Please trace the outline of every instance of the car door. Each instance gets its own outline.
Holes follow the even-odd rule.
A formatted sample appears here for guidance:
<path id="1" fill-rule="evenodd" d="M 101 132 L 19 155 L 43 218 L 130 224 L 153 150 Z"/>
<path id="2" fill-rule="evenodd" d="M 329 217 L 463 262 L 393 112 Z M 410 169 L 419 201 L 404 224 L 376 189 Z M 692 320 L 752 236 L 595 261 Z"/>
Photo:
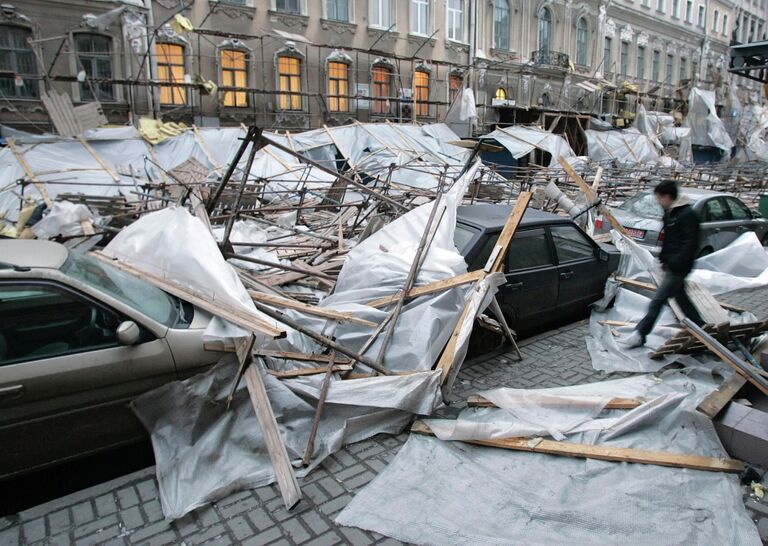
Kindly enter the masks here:
<path id="1" fill-rule="evenodd" d="M 524 229 L 516 233 L 511 241 L 505 264 L 507 283 L 500 288 L 500 303 L 506 314 L 512 318 L 512 327 L 520 331 L 533 329 L 543 324 L 551 315 L 557 304 L 558 288 L 558 272 L 551 252 L 551 248 L 544 228 Z"/>
<path id="2" fill-rule="evenodd" d="M 749 231 L 758 231 L 758 237 L 762 242 L 763 234 L 763 229 L 764 223 L 754 218 L 748 207 L 737 198 L 728 196 L 724 198 L 728 205 L 732 219 L 735 225 L 737 236 Z"/>
<path id="3" fill-rule="evenodd" d="M 127 404 L 135 396 L 175 378 L 175 367 L 166 340 L 154 336 L 142 328 L 142 339 L 134 346 L 119 346 L 115 330 L 123 319 L 118 313 L 81 293 L 52 281 L 10 280 L 0 282 L 0 447 L 0 478 L 12 476 L 59 461 L 137 439 L 144 435 L 140 425 Z"/>
<path id="4" fill-rule="evenodd" d="M 550 225 L 549 229 L 556 255 L 559 285 L 557 308 L 568 313 L 581 312 L 590 303 L 598 299 L 603 292 L 606 276 L 606 262 L 600 261 L 599 256 L 599 248 L 586 234 L 574 225 L 570 224 Z"/>
<path id="5" fill-rule="evenodd" d="M 704 249 L 708 247 L 715 251 L 725 247 L 738 237 L 740 233 L 738 228 L 739 222 L 734 221 L 727 203 L 724 197 L 720 196 L 708 199 L 704 204 L 703 209 L 704 213 L 701 225 L 701 237 L 700 248 Z"/>

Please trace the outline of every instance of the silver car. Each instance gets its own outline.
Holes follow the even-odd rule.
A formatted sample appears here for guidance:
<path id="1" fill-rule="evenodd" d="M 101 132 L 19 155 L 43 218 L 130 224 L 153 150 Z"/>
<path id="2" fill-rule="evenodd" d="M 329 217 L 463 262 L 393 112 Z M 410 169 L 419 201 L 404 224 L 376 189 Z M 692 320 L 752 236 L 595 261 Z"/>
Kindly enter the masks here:
<path id="1" fill-rule="evenodd" d="M 127 404 L 136 396 L 170 381 L 192 375 L 217 361 L 222 354 L 204 350 L 201 334 L 212 316 L 138 278 L 87 255 L 73 253 L 60 244 L 46 241 L 0 240 L 0 447 L 0 480 L 88 454 L 141 440 L 146 434 Z"/>
<path id="2" fill-rule="evenodd" d="M 724 248 L 745 232 L 753 231 L 764 246 L 768 246 L 768 220 L 763 219 L 759 213 L 751 210 L 740 200 L 730 194 L 700 189 L 680 188 L 680 198 L 686 199 L 691 205 L 701 221 L 701 235 L 698 253 L 699 257 Z M 660 252 L 663 239 L 663 210 L 657 202 L 652 190 L 646 190 L 638 193 L 613 210 L 614 215 L 636 241 L 657 256 Z M 610 232 L 610 224 L 598 216 L 595 227 L 595 233 Z"/>

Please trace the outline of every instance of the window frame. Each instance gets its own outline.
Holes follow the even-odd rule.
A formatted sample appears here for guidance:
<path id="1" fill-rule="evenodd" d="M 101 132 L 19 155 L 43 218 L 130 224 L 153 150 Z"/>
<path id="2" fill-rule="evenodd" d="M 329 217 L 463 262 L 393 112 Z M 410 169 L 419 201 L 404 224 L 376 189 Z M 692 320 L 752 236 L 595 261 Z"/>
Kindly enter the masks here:
<path id="1" fill-rule="evenodd" d="M 184 76 L 187 72 L 187 56 L 186 54 L 187 46 L 181 42 L 173 41 L 157 41 L 155 44 L 157 72 L 157 79 L 159 82 L 174 83 L 184 83 Z M 189 96 L 187 87 L 165 86 L 159 85 L 159 104 L 163 107 L 172 107 L 187 106 L 189 103 Z M 161 61 L 162 56 L 159 50 L 160 46 L 176 48 L 180 48 L 181 64 Z M 181 67 L 182 71 L 182 82 L 175 82 L 173 78 L 173 70 L 169 67 Z M 168 70 L 168 74 L 172 79 L 160 79 L 161 68 Z M 169 102 L 163 100 L 164 92 L 170 93 L 172 100 Z M 165 51 L 166 60 L 177 55 Z M 176 101 L 177 95 L 181 97 L 181 102 Z"/>
<path id="2" fill-rule="evenodd" d="M 148 332 L 141 324 L 101 301 L 68 285 L 48 279 L 26 278 L 8 278 L 0 280 L 0 291 L 3 287 L 16 285 L 29 286 L 38 286 L 45 287 L 69 296 L 85 305 L 97 308 L 102 312 L 108 313 L 114 316 L 118 323 L 128 320 L 135 322 L 142 332 L 142 338 L 146 337 Z M 0 367 L 23 364 L 34 363 L 38 361 L 103 350 L 121 347 L 115 330 L 115 344 L 105 344 L 79 350 L 70 350 L 58 353 L 38 356 L 30 359 L 22 357 L 6 361 L 0 361 Z M 142 344 L 148 339 L 142 339 Z M 153 334 L 148 334 L 154 338 Z"/>
<path id="3" fill-rule="evenodd" d="M 271 9 L 277 13 L 285 14 L 290 15 L 305 15 L 306 13 L 305 5 L 304 0 L 275 0 L 271 0 Z M 280 2 L 296 2 L 297 7 L 297 11 L 291 11 L 279 8 L 277 3 Z"/>
<path id="4" fill-rule="evenodd" d="M 731 218 L 734 221 L 751 220 L 753 219 L 752 212 L 746 204 L 745 204 L 735 197 L 731 196 L 725 196 L 724 198 L 730 212 Z M 744 211 L 746 211 L 746 218 L 736 218 L 734 214 L 734 208 Z"/>
<path id="5" fill-rule="evenodd" d="M 733 220 L 729 205 L 722 196 L 718 196 L 709 199 L 703 204 L 704 216 L 704 221 L 708 223 L 713 222 L 725 222 Z M 715 202 L 719 202 L 727 217 L 722 219 L 711 219 L 710 214 L 709 205 Z"/>
<path id="6" fill-rule="evenodd" d="M 277 110 L 281 112 L 300 112 L 306 110 L 303 92 L 303 79 L 304 57 L 295 51 L 284 51 L 278 51 L 275 55 L 275 69 L 277 96 Z M 297 73 L 287 72 L 283 72 L 280 63 L 281 59 L 289 59 L 298 63 L 298 68 Z M 288 89 L 284 90 L 281 84 L 283 76 L 288 78 Z M 294 89 L 293 84 L 298 80 L 298 89 Z M 285 103 L 289 107 L 284 107 Z"/>
<path id="7" fill-rule="evenodd" d="M 25 84 L 18 88 L 12 80 L 13 95 L 5 97 L 10 100 L 39 100 L 40 96 L 40 83 L 38 79 L 40 73 L 37 64 L 37 59 L 31 47 L 19 48 L 9 46 L 0 48 L 4 51 L 10 52 L 9 56 L 12 65 L 10 71 L 16 76 L 21 77 Z M 34 29 L 26 25 L 11 23 L 1 23 L 0 29 L 6 28 L 17 30 L 27 35 L 21 37 L 23 42 L 28 46 L 27 39 L 35 36 Z M 30 73 L 23 73 L 19 71 L 19 59 L 18 55 L 23 52 L 29 53 L 30 57 L 31 65 L 34 71 Z M 20 89 L 29 89 L 29 94 L 20 94 Z M 24 79 L 25 76 L 35 77 L 35 79 Z"/>
<path id="8" fill-rule="evenodd" d="M 465 44 L 467 43 L 467 27 L 464 15 L 466 11 L 466 7 L 465 0 L 446 0 L 446 39 L 449 41 Z M 460 24 L 460 32 L 461 36 L 457 37 L 454 33 L 455 28 L 451 25 L 456 23 L 457 20 Z M 452 8 L 451 5 L 452 1 L 460 2 L 461 7 L 460 9 Z"/>
<path id="9" fill-rule="evenodd" d="M 448 100 L 449 104 L 452 104 L 462 91 L 464 84 L 464 73 L 458 69 L 450 69 L 448 76 Z M 458 82 L 457 87 L 453 84 Z"/>
<path id="10" fill-rule="evenodd" d="M 661 50 L 655 48 L 652 52 L 652 60 L 651 81 L 656 83 L 660 83 L 661 71 Z"/>
<path id="11" fill-rule="evenodd" d="M 620 55 L 619 72 L 620 76 L 625 78 L 628 76 L 629 60 L 629 45 L 630 45 L 628 41 L 622 40 L 620 43 Z"/>
<path id="12" fill-rule="evenodd" d="M 511 24 L 509 0 L 494 0 L 493 5 L 493 48 L 502 51 L 511 51 Z M 505 7 L 500 7 L 501 2 L 505 3 Z M 500 20 L 500 14 L 504 14 Z"/>
<path id="13" fill-rule="evenodd" d="M 612 63 L 613 47 L 613 39 L 609 36 L 604 36 L 603 59 L 603 73 L 606 74 L 612 73 L 611 67 Z"/>
<path id="14" fill-rule="evenodd" d="M 665 62 L 665 74 L 664 85 L 673 85 L 674 60 L 674 55 L 667 52 Z"/>
<path id="15" fill-rule="evenodd" d="M 328 3 L 331 2 L 337 3 L 340 0 L 324 0 L 322 5 L 323 7 L 323 17 L 328 21 L 347 23 L 353 23 L 353 16 L 354 0 L 345 0 L 347 4 L 347 9 L 346 18 L 342 19 L 330 17 L 328 7 Z M 335 9 L 338 13 L 338 5 L 336 5 Z"/>
<path id="16" fill-rule="evenodd" d="M 430 117 L 430 103 L 429 105 L 431 86 L 431 71 L 425 67 L 421 66 L 417 66 L 414 70 L 412 80 L 412 89 L 413 105 L 415 116 L 423 118 Z M 426 86 L 417 84 L 420 77 L 426 77 Z"/>
<path id="17" fill-rule="evenodd" d="M 217 46 L 217 61 L 219 65 L 219 82 L 222 87 L 249 87 L 251 78 L 251 51 L 247 48 L 230 44 Z M 250 95 L 247 91 L 224 91 L 220 103 L 222 107 L 229 108 L 248 108 L 251 102 Z M 243 55 L 244 66 L 242 68 L 230 67 L 225 67 L 224 58 L 224 52 L 239 53 Z M 243 86 L 236 85 L 237 80 L 236 76 L 238 72 L 245 74 L 245 82 Z M 225 77 L 227 73 L 231 73 L 232 81 L 229 85 L 225 81 Z M 227 104 L 228 95 L 234 95 L 234 104 Z M 241 95 L 244 99 L 244 103 L 238 103 Z"/>
<path id="18" fill-rule="evenodd" d="M 373 115 L 386 116 L 392 115 L 392 99 L 396 98 L 392 93 L 394 86 L 394 81 L 395 72 L 392 64 L 379 61 L 381 62 L 374 62 L 371 66 L 371 74 L 370 78 L 371 84 L 371 112 Z M 376 80 L 377 70 L 386 70 L 387 78 L 386 82 Z M 387 94 L 378 94 L 377 90 L 386 85 Z"/>
<path id="19" fill-rule="evenodd" d="M 73 72 L 78 73 L 81 69 L 85 70 L 87 78 L 101 78 L 102 76 L 94 76 L 93 69 L 97 67 L 95 61 L 108 59 L 109 65 L 109 79 L 115 79 L 114 49 L 115 41 L 111 35 L 94 32 L 72 32 L 73 55 L 75 67 Z M 104 102 L 111 103 L 118 102 L 117 87 L 111 83 L 105 84 L 92 84 L 93 88 L 96 89 L 96 96 L 84 97 L 84 91 L 91 92 L 87 82 L 82 82 L 77 84 L 77 96 L 79 101 L 84 102 Z M 90 36 L 105 39 L 108 43 L 108 52 L 81 52 L 79 48 L 78 39 L 86 36 Z M 106 86 L 111 88 L 111 97 L 105 97 L 100 94 L 101 86 Z M 83 61 L 83 57 L 91 58 L 88 66 Z"/>
<path id="20" fill-rule="evenodd" d="M 532 227 L 519 230 L 510 243 L 509 251 L 504 259 L 505 265 L 506 273 L 511 274 L 518 273 L 531 272 L 548 268 L 553 268 L 559 265 L 556 261 L 556 250 L 553 245 L 548 232 L 547 226 L 532 226 Z M 518 268 L 513 268 L 510 260 L 513 255 L 511 251 L 515 240 L 520 240 L 530 238 L 540 238 L 550 263 Z"/>
<path id="21" fill-rule="evenodd" d="M 576 28 L 576 57 L 575 55 L 576 64 L 580 66 L 588 66 L 589 58 L 589 24 L 584 16 L 582 16 L 577 19 Z"/>
<path id="22" fill-rule="evenodd" d="M 552 13 L 550 8 L 544 5 L 540 10 L 537 16 L 538 20 L 538 31 L 537 35 L 538 45 L 538 51 L 544 51 L 548 52 L 552 50 Z M 545 44 L 544 42 L 543 37 L 547 38 Z"/>
<path id="23" fill-rule="evenodd" d="M 389 29 L 396 30 L 396 3 L 391 0 L 369 0 L 369 27 L 374 29 L 387 30 Z M 381 21 L 376 21 L 374 17 L 375 10 L 374 6 L 380 8 Z M 388 16 L 387 25 L 384 24 L 384 17 L 385 12 Z"/>
<path id="24" fill-rule="evenodd" d="M 636 77 L 640 80 L 645 80 L 646 56 L 646 46 L 637 45 L 636 68 Z"/>
<path id="25" fill-rule="evenodd" d="M 409 0 L 409 34 L 417 36 L 426 37 L 430 35 L 432 27 L 431 23 L 433 10 L 432 0 Z M 424 27 L 423 31 L 419 28 L 415 28 L 414 13 L 418 14 L 419 23 L 423 23 Z M 421 15 L 418 6 L 424 8 L 425 8 L 424 21 L 421 21 Z"/>
<path id="26" fill-rule="evenodd" d="M 333 114 L 350 112 L 350 91 L 352 83 L 351 80 L 351 63 L 344 59 L 335 58 L 326 60 L 326 85 L 328 100 L 328 110 Z M 345 78 L 334 77 L 332 74 L 332 65 L 339 65 L 344 67 L 345 74 Z M 346 86 L 346 92 L 342 93 L 340 87 L 340 82 L 344 82 Z M 334 83 L 336 88 L 335 93 L 333 89 Z M 334 101 L 336 101 L 336 105 L 334 108 Z"/>

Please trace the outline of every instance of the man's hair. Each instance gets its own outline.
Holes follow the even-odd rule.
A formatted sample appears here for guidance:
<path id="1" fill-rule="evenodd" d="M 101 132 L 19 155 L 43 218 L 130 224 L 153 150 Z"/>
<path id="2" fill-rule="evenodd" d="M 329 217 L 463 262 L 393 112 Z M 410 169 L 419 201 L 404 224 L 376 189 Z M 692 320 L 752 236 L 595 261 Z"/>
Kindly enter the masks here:
<path id="1" fill-rule="evenodd" d="M 654 193 L 656 194 L 670 196 L 673 200 L 677 199 L 678 193 L 677 183 L 673 180 L 663 180 L 657 184 L 654 188 Z"/>

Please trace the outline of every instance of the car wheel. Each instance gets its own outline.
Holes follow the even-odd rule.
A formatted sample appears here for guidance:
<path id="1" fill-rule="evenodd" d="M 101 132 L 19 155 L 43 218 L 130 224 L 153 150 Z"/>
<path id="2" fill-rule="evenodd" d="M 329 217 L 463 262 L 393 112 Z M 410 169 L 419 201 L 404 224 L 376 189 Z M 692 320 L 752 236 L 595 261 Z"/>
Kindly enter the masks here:
<path id="1" fill-rule="evenodd" d="M 702 249 L 701 250 L 697 256 L 697 258 L 700 258 L 707 255 L 711 254 L 713 251 L 712 247 L 706 247 Z"/>

